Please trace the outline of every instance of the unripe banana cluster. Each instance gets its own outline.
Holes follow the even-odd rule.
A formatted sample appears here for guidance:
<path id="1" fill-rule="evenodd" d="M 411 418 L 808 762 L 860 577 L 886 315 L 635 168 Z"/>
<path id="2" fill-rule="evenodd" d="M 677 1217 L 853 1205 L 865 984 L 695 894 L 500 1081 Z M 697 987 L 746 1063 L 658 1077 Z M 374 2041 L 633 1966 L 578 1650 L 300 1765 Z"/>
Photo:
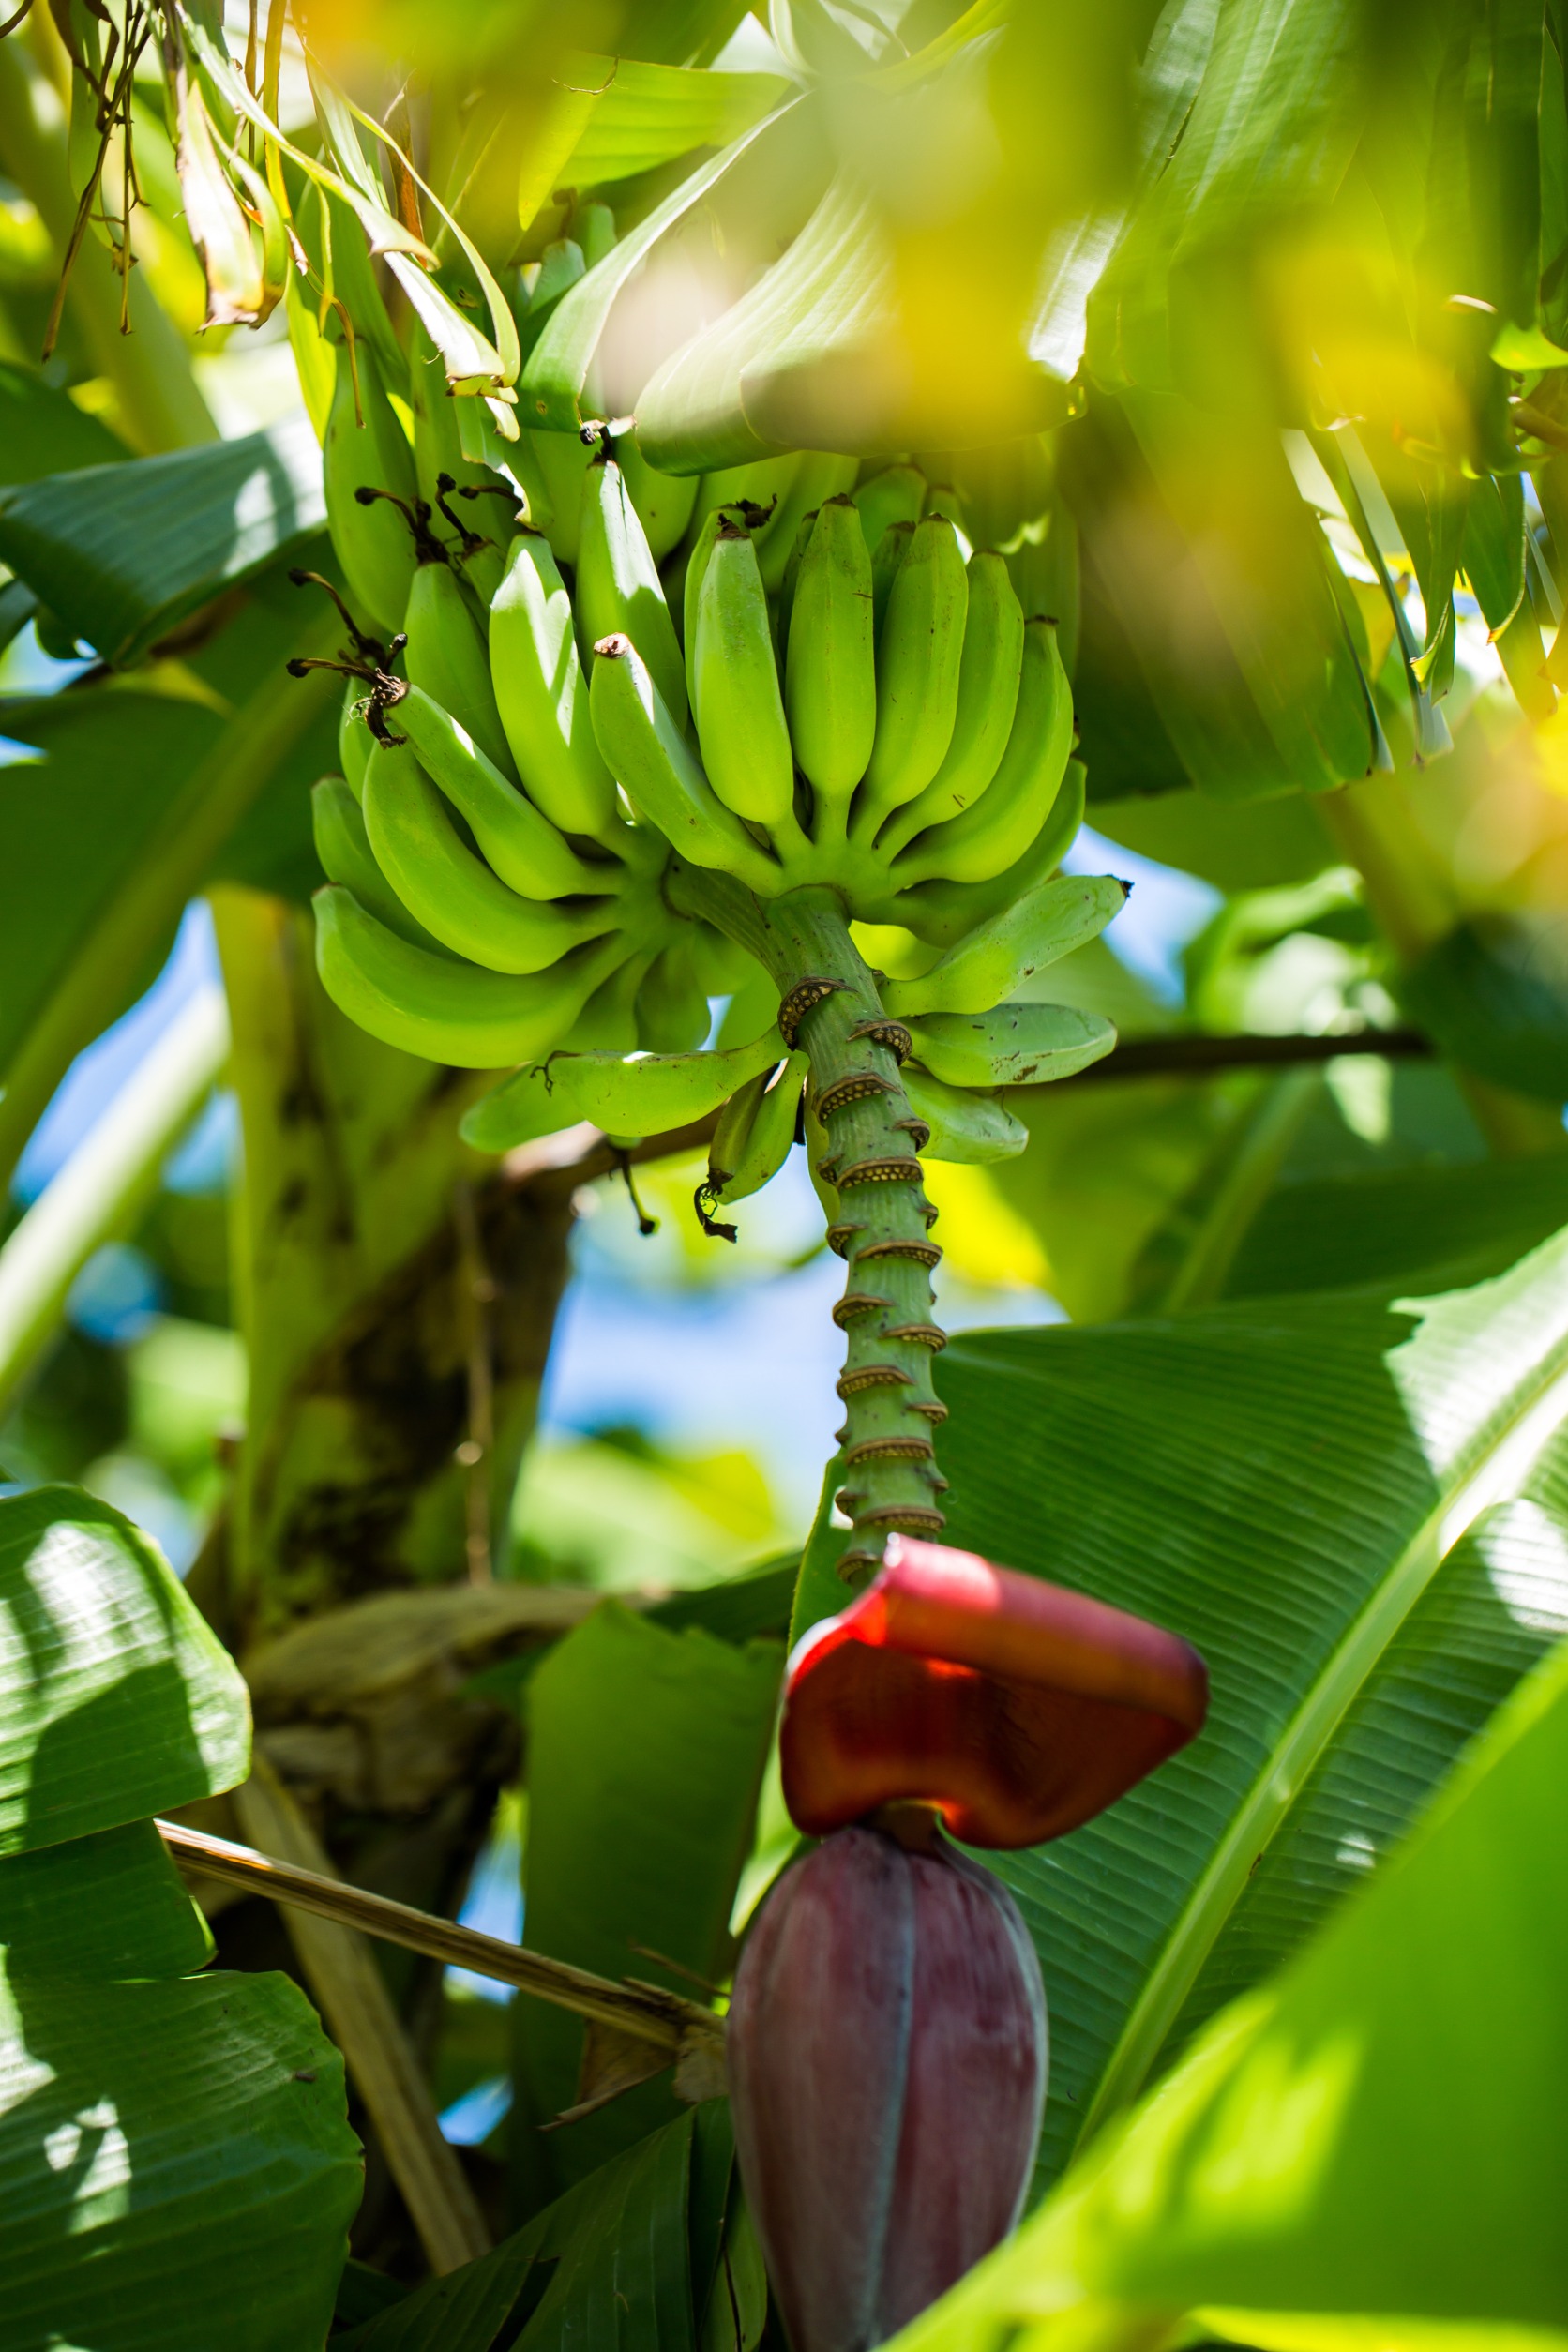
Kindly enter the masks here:
<path id="1" fill-rule="evenodd" d="M 1101 931 L 1124 900 L 1123 883 L 1060 872 L 1083 814 L 1084 785 L 1054 621 L 1023 610 L 1006 557 L 969 547 L 919 468 L 806 452 L 686 483 L 653 473 L 628 438 L 523 435 L 507 480 L 465 455 L 458 414 L 415 325 L 406 376 L 412 441 L 384 369 L 397 347 L 386 330 L 341 348 L 324 454 L 328 522 L 346 588 L 341 775 L 316 787 L 319 972 L 339 1008 L 387 1044 L 440 1063 L 503 1074 L 462 1121 L 470 1144 L 494 1153 L 585 1121 L 621 1145 L 712 1121 L 710 1160 L 695 1206 L 706 1231 L 734 1237 L 726 1212 L 767 1184 L 800 1139 L 847 1279 L 834 1317 L 846 1337 L 836 1503 L 852 1526 L 842 1573 L 875 1570 L 888 1534 L 941 1531 L 934 1267 L 925 1161 L 1005 1159 L 1028 1141 L 1007 1093 L 1073 1074 L 1115 1043 L 1106 1020 L 1039 1000 L 1039 973 Z M 708 1043 L 714 997 L 731 1000 L 716 1044 Z"/>
<path id="2" fill-rule="evenodd" d="M 712 1214 L 770 1181 L 801 1131 L 807 1062 L 769 1018 L 782 989 L 732 937 L 670 901 L 677 867 L 726 877 L 764 906 L 795 891 L 831 890 L 852 920 L 899 927 L 921 977 L 883 983 L 882 1003 L 911 1038 L 906 1087 L 927 1154 L 984 1161 L 1019 1151 L 1028 1138 L 996 1091 L 1065 1074 L 1107 1049 L 1108 1025 L 1065 1008 L 1009 1002 L 1038 969 L 1098 931 L 1123 900 L 1119 883 L 1055 877 L 1082 813 L 1082 774 L 1071 761 L 1071 697 L 1049 619 L 1024 617 L 1003 556 L 972 554 L 915 467 L 888 466 L 854 489 L 855 460 L 812 454 L 683 484 L 653 473 L 634 450 L 555 454 L 548 537 L 496 478 L 463 461 L 447 401 L 415 399 L 412 448 L 365 342 L 340 360 L 324 449 L 329 521 L 353 608 L 339 776 L 317 785 L 318 956 L 325 988 L 349 1017 L 389 1044 L 445 1064 L 517 1071 L 469 1115 L 469 1139 L 495 1151 L 583 1119 L 629 1139 L 722 1113 L 698 1209 L 710 1231 L 733 1232 Z M 711 996 L 730 994 L 758 1031 L 724 1051 L 704 1051 Z"/>

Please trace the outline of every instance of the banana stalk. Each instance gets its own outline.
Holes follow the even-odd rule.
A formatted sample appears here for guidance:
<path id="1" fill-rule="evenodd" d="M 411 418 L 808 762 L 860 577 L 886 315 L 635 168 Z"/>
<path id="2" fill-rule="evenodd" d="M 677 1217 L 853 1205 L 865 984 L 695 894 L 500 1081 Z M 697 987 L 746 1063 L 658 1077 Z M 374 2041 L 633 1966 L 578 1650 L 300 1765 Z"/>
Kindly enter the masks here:
<path id="1" fill-rule="evenodd" d="M 935 1319 L 931 1274 L 942 1253 L 929 1236 L 937 1214 L 925 1195 L 920 1155 L 929 1133 L 911 1105 L 899 1072 L 911 1048 L 908 1029 L 886 1014 L 871 972 L 853 944 L 842 901 L 832 890 L 810 888 L 784 893 L 764 906 L 727 879 L 678 867 L 669 886 L 672 904 L 712 921 L 761 961 L 780 990 L 779 1027 L 785 1045 L 808 1056 L 807 1123 L 826 1132 L 826 1148 L 812 1170 L 830 1211 L 829 1244 L 846 1261 L 849 1275 L 834 1317 L 846 1335 L 845 1364 L 837 1387 L 846 1408 L 837 1466 L 845 1483 L 837 1500 L 855 1530 L 839 1569 L 855 1581 L 878 1570 L 890 1531 L 934 1537 L 945 1524 L 938 1498 L 946 1486 L 936 1467 L 935 1434 L 947 1410 L 935 1395 L 931 1364 L 946 1339 Z"/>

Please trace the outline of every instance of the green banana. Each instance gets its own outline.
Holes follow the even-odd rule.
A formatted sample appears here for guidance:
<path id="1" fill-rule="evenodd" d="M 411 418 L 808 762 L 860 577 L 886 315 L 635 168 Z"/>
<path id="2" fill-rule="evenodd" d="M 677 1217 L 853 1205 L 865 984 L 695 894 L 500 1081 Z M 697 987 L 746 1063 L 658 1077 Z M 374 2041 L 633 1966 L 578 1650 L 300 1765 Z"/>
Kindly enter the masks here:
<path id="1" fill-rule="evenodd" d="M 360 681 L 351 678 L 348 683 L 340 708 L 338 735 L 338 749 L 343 778 L 356 801 L 361 796 L 364 772 L 373 739 L 363 722 L 365 699 Z"/>
<path id="2" fill-rule="evenodd" d="M 915 467 L 905 464 L 886 468 L 861 484 L 852 496 L 860 513 L 867 549 L 874 557 L 884 533 L 897 522 L 918 523 L 924 511 L 927 490 L 926 478 Z"/>
<path id="3" fill-rule="evenodd" d="M 1111 877 L 1061 876 L 1039 886 L 971 932 L 919 977 L 887 982 L 881 990 L 884 1009 L 894 1018 L 904 1019 L 937 1013 L 978 1014 L 1015 998 L 1033 975 L 1098 935 L 1125 904 L 1127 885 Z"/>
<path id="4" fill-rule="evenodd" d="M 525 1137 L 551 1131 L 538 1124 L 542 1106 L 549 1104 L 554 1126 L 587 1120 L 611 1136 L 658 1135 L 707 1117 L 752 1075 L 783 1057 L 783 1044 L 775 1027 L 749 1045 L 724 1052 L 700 1051 L 670 1055 L 604 1052 L 556 1054 L 517 1073 L 469 1110 L 461 1123 L 461 1137 L 477 1150 L 502 1152 Z"/>
<path id="5" fill-rule="evenodd" d="M 606 839 L 615 826 L 615 788 L 594 738 L 586 680 L 576 642 L 571 601 L 548 539 L 525 530 L 512 543 L 505 574 L 489 612 L 490 670 L 500 720 L 525 788 L 547 818 L 564 833 Z"/>
<path id="6" fill-rule="evenodd" d="M 543 971 L 575 946 L 616 926 L 615 902 L 593 898 L 577 913 L 516 894 L 461 840 L 445 801 L 409 749 L 378 744 L 367 767 L 363 807 L 366 831 L 378 866 L 410 912 L 445 945 L 496 972 L 526 975 Z"/>
<path id="7" fill-rule="evenodd" d="M 1000 874 L 980 884 L 937 880 L 900 891 L 886 902 L 886 911 L 878 919 L 902 924 L 927 943 L 943 947 L 958 940 L 1048 879 L 1056 870 L 1081 826 L 1085 812 L 1087 775 L 1082 761 L 1070 759 L 1062 786 L 1038 834 L 1020 857 Z"/>
<path id="8" fill-rule="evenodd" d="M 948 1085 L 911 1063 L 899 1075 L 912 1111 L 929 1129 L 928 1140 L 920 1148 L 922 1158 L 962 1164 L 988 1164 L 1018 1155 L 1028 1145 L 1028 1129 L 991 1094 Z"/>
<path id="9" fill-rule="evenodd" d="M 887 811 L 915 797 L 933 779 L 950 746 L 957 709 L 968 596 L 966 571 L 956 531 L 944 517 L 931 516 L 916 525 L 892 587 L 877 652 L 877 725 L 871 755 L 857 799 L 852 828 L 857 839 L 870 840 Z"/>
<path id="10" fill-rule="evenodd" d="M 685 729 L 687 712 L 683 659 L 656 565 L 620 469 L 612 459 L 596 460 L 585 478 L 576 582 L 576 610 L 583 654 L 604 637 L 624 632 L 636 644 L 676 726 Z"/>
<path id="11" fill-rule="evenodd" d="M 701 987 L 691 941 L 682 938 L 664 948 L 651 962 L 636 999 L 636 1043 L 661 1055 L 694 1051 L 705 1043 L 712 1021 L 706 991 Z"/>
<path id="12" fill-rule="evenodd" d="M 793 762 L 773 649 L 767 603 L 749 532 L 724 517 L 721 522 L 701 580 L 698 599 L 692 706 L 704 763 L 713 788 L 726 806 L 746 821 L 765 826 L 777 824 L 793 805 Z"/>
<path id="13" fill-rule="evenodd" d="M 595 454 L 575 433 L 535 431 L 525 434 L 534 462 L 544 487 L 545 497 L 536 515 L 531 502 L 529 521 L 545 532 L 559 562 L 575 565 L 579 559 L 585 480 Z"/>
<path id="14" fill-rule="evenodd" d="M 901 520 L 892 524 L 882 535 L 871 555 L 873 629 L 875 643 L 880 646 L 892 588 L 913 535 L 914 523 Z"/>
<path id="15" fill-rule="evenodd" d="M 790 620 L 785 673 L 789 726 L 796 760 L 816 792 L 832 805 L 846 804 L 865 773 L 875 736 L 877 706 L 870 563 L 858 513 L 852 501 L 839 496 L 822 505 L 799 565 Z"/>
<path id="16" fill-rule="evenodd" d="M 803 453 L 793 477 L 768 520 L 755 533 L 755 542 L 763 585 L 770 596 L 777 596 L 803 520 L 829 500 L 852 491 L 857 468 L 857 460 L 829 452 L 810 451 Z"/>
<path id="17" fill-rule="evenodd" d="M 781 509 L 804 463 L 801 453 L 790 452 L 779 457 L 751 461 L 709 473 L 702 477 L 693 518 L 699 523 L 721 507 L 747 505 L 759 509 L 758 527 L 762 529 Z"/>
<path id="18" fill-rule="evenodd" d="M 386 397 L 381 372 L 369 342 L 361 338 L 353 350 L 339 345 L 323 454 L 324 497 L 332 541 L 351 595 L 377 634 L 389 639 L 400 625 L 415 569 L 415 547 L 403 514 L 384 499 L 361 505 L 354 493 L 368 486 L 391 491 L 413 506 L 417 491 L 414 459 L 404 431 Z M 363 423 L 356 417 L 355 374 Z"/>
<path id="19" fill-rule="evenodd" d="M 506 778 L 475 744 L 464 727 L 415 685 L 410 685 L 392 708 L 392 725 L 407 736 L 426 772 L 467 822 L 485 859 L 509 888 L 532 898 L 553 898 L 576 894 L 614 892 L 624 880 L 624 868 L 611 864 L 590 865 L 569 848 L 558 831 Z"/>
<path id="20" fill-rule="evenodd" d="M 727 1205 L 750 1197 L 769 1184 L 783 1166 L 793 1144 L 808 1059 L 803 1050 L 791 1054 L 776 1074 L 761 1073 L 755 1097 L 748 1091 L 743 1133 L 726 1132 L 723 1113 L 711 1151 L 709 1179 L 716 1198 Z"/>
<path id="21" fill-rule="evenodd" d="M 949 748 L 930 784 L 889 821 L 877 843 L 879 854 L 891 859 L 925 827 L 955 817 L 978 800 L 992 780 L 1005 751 L 1018 702 L 1024 641 L 1024 617 L 1003 557 L 991 552 L 973 555 L 967 568 L 968 600 L 956 715 Z"/>
<path id="22" fill-rule="evenodd" d="M 743 1160 L 751 1124 L 773 1072 L 764 1068 L 735 1090 L 720 1111 L 710 1148 L 706 1181 L 697 1193 L 698 1212 L 705 1230 L 721 1232 L 724 1238 L 735 1239 L 733 1228 L 714 1229 L 705 1212 L 704 1202 L 716 1203 Z"/>
<path id="23" fill-rule="evenodd" d="M 768 858 L 715 792 L 665 704 L 644 661 L 628 637 L 617 633 L 596 643 L 590 689 L 590 705 L 596 740 L 606 762 L 633 805 L 681 855 L 699 867 L 727 870 L 761 896 L 775 896 L 783 885 L 782 870 Z"/>
<path id="24" fill-rule="evenodd" d="M 689 699 L 695 697 L 695 657 L 700 591 L 723 518 L 722 511 L 716 506 L 703 516 L 687 559 L 682 590 L 684 671 Z"/>
<path id="25" fill-rule="evenodd" d="M 782 672 L 786 668 L 788 641 L 801 565 L 819 517 L 814 510 L 804 519 L 798 529 L 774 605 L 774 623 L 779 666 Z"/>
<path id="26" fill-rule="evenodd" d="M 449 475 L 456 487 L 494 487 L 495 477 L 487 467 L 467 460 L 462 454 L 456 398 L 448 391 L 444 360 L 422 323 L 415 316 L 411 323 L 409 348 L 410 404 L 414 420 L 414 457 L 418 494 L 433 510 L 440 495 L 441 476 Z"/>
<path id="27" fill-rule="evenodd" d="M 342 777 L 325 776 L 312 786 L 312 833 L 319 861 L 329 881 L 348 887 L 364 909 L 398 935 L 430 953 L 445 957 L 448 951 L 408 912 L 382 872 L 371 849 L 359 803 Z"/>
<path id="28" fill-rule="evenodd" d="M 403 625 L 407 640 L 403 659 L 407 675 L 436 705 L 460 717 L 476 745 L 503 776 L 515 784 L 517 773 L 497 707 L 485 644 L 456 576 L 445 561 L 424 561 L 416 568 Z"/>
<path id="29" fill-rule="evenodd" d="M 352 1021 L 390 1046 L 434 1062 L 465 1068 L 497 1069 L 547 1053 L 570 1028 L 589 996 L 626 951 L 618 935 L 581 949 L 542 972 L 525 978 L 504 975 L 430 954 L 398 937 L 358 905 L 350 890 L 330 884 L 315 894 L 318 972 L 328 996 Z"/>
<path id="30" fill-rule="evenodd" d="M 985 1090 L 1044 1083 L 1070 1076 L 1112 1050 L 1117 1032 L 1103 1017 L 1066 1005 L 1003 1004 L 979 1016 L 939 1013 L 910 1023 L 914 1056 L 931 1075 L 949 1086 Z"/>
<path id="31" fill-rule="evenodd" d="M 1027 622 L 1017 708 L 1008 744 L 991 783 L 977 804 L 923 835 L 891 867 L 892 877 L 900 886 L 938 875 L 967 883 L 988 881 L 1009 867 L 1038 836 L 1055 800 L 1070 753 L 1073 726 L 1072 693 L 1057 647 L 1055 625 L 1039 618 Z"/>
<path id="32" fill-rule="evenodd" d="M 651 554 L 660 564 L 679 545 L 690 522 L 699 492 L 700 476 L 681 477 L 659 473 L 646 462 L 633 436 L 626 436 L 615 444 L 616 460 L 622 470 L 629 496 L 641 520 Z"/>
<path id="33" fill-rule="evenodd" d="M 571 1029 L 559 1042 L 562 1048 L 572 1051 L 611 1050 L 620 1053 L 633 1051 L 641 1042 L 637 1013 L 637 999 L 653 957 L 645 949 L 630 955 L 598 988 L 588 1001 Z"/>

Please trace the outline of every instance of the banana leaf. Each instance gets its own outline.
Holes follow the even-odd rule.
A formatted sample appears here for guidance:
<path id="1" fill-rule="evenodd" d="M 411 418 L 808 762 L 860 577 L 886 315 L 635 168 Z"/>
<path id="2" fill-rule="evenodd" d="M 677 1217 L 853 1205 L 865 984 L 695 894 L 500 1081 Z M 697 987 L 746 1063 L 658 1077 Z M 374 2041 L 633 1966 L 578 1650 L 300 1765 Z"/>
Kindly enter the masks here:
<path id="1" fill-rule="evenodd" d="M 231 1787 L 249 1769 L 249 1715 L 242 1679 L 159 1557 L 120 1515 L 78 1490 L 56 1486 L 0 1499 L 0 2299 L 7 2343 L 23 2352 L 67 2343 L 114 2352 L 203 2352 L 218 2336 L 248 2352 L 323 2339 L 360 2187 L 360 2153 L 346 2122 L 342 2063 L 297 1988 L 279 1975 L 201 1975 L 213 1943 L 147 1814 Z"/>
<path id="2" fill-rule="evenodd" d="M 334 682 L 321 673 L 307 683 L 288 680 L 282 665 L 321 623 L 294 589 L 266 579 L 226 627 L 161 694 L 103 685 L 0 704 L 0 729 L 38 755 L 0 770 L 0 1059 L 8 1091 L 0 1111 L 0 1167 L 11 1164 L 72 1058 L 154 978 L 188 899 L 218 876 L 305 895 L 319 879 L 309 834 L 309 783 L 336 765 Z"/>
<path id="3" fill-rule="evenodd" d="M 1557 2198 L 1568 2156 L 1563 2097 L 1568 2042 L 1560 1987 L 1568 1961 L 1568 1881 L 1548 1861 L 1568 1835 L 1568 1651 L 1560 1647 L 1538 1668 L 1454 1774 L 1412 1837 L 1364 1891 L 1273 1984 L 1230 2008 L 1123 2133 L 1110 2133 L 1025 2232 L 895 2341 L 904 2352 L 1006 2341 L 1036 2352 L 1088 2342 L 1112 2352 L 1148 2344 L 1191 2311 L 1197 2335 L 1305 2352 L 1354 2344 L 1556 2342 L 1568 2321 L 1568 2254 Z M 1433 2128 L 1433 2085 L 1441 2085 L 1443 2124 Z"/>
<path id="4" fill-rule="evenodd" d="M 776 1709 L 783 1651 L 773 1641 L 729 1643 L 695 1626 L 677 1632 L 648 1622 L 611 1601 L 557 1647 L 528 1683 L 530 1780 L 524 1941 L 532 1948 L 615 1978 L 628 1973 L 690 1994 L 690 1976 L 715 1981 L 728 1969 L 728 1920 L 747 1848 Z M 582 2095 L 583 2030 L 578 2019 L 534 2003 L 517 2008 L 520 2095 L 533 2122 L 546 2123 Z M 668 2077 L 634 2090 L 544 2143 L 528 2134 L 564 2186 L 676 2112 Z"/>
<path id="5" fill-rule="evenodd" d="M 589 2176 L 484 2258 L 423 2286 L 333 2343 L 344 2352 L 488 2352 L 499 2343 L 529 2352 L 565 2344 L 615 2346 L 618 2352 L 695 2352 L 717 2254 L 731 2171 L 732 2148 L 725 2106 L 711 2103 L 677 2118 Z"/>
<path id="6" fill-rule="evenodd" d="M 1559 1105 L 1568 1100 L 1568 923 L 1550 914 L 1528 912 L 1478 917 L 1448 932 L 1399 978 L 1398 992 L 1408 1012 L 1457 1063 L 1490 1080 Z"/>
<path id="7" fill-rule="evenodd" d="M 1214 1697 L 1206 1733 L 1114 1811 L 1061 1843 L 999 1860 L 1039 1948 L 1053 2017 L 1052 2076 L 1037 2177 L 1042 2187 L 1179 2055 L 1213 2013 L 1288 1957 L 1394 1844 L 1460 1751 L 1558 1631 L 1568 1625 L 1560 1576 L 1568 1458 L 1560 1426 L 1568 1400 L 1568 1235 L 1559 1235 L 1500 1278 L 1454 1294 L 1396 1302 L 1349 1292 L 1238 1304 L 1130 1325 L 961 1335 L 941 1359 L 949 1541 L 1097 1594 L 1182 1632 L 1208 1657 Z M 834 1579 L 808 1560 L 802 1602 L 832 1607 Z"/>
<path id="8" fill-rule="evenodd" d="M 700 71 L 629 58 L 568 56 L 561 76 L 572 87 L 594 91 L 587 121 L 559 178 L 560 185 L 584 190 L 637 175 L 701 147 L 724 147 L 791 95 L 791 85 L 777 74 Z"/>
<path id="9" fill-rule="evenodd" d="M 302 418 L 232 441 L 144 460 L 132 466 L 90 467 L 22 484 L 0 496 L 0 556 L 52 611 L 107 660 L 122 667 L 136 661 L 188 614 L 283 558 L 296 558 L 325 522 L 320 452 L 312 430 Z"/>
<path id="10" fill-rule="evenodd" d="M 8 483 L 30 482 L 46 475 L 121 461 L 131 453 L 100 420 L 84 413 L 65 392 L 49 384 L 38 370 L 8 360 L 0 362 L 0 479 Z"/>
<path id="11" fill-rule="evenodd" d="M 1423 1166 L 1284 1184 L 1275 1189 L 1243 1240 L 1224 1288 L 1231 1299 L 1352 1287 L 1455 1289 L 1497 1274 L 1568 1222 L 1568 1155 L 1550 1153 L 1516 1160 Z"/>

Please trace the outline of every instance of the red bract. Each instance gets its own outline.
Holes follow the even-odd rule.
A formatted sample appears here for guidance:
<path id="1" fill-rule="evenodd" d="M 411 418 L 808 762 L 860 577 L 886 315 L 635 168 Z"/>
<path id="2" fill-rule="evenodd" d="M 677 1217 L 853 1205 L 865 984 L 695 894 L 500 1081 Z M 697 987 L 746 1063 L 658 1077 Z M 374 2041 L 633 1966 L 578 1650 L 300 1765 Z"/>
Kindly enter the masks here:
<path id="1" fill-rule="evenodd" d="M 895 1535 L 877 1578 L 847 1609 L 808 1632 L 791 1659 L 780 1742 L 784 1790 L 792 1817 L 804 1832 L 822 1836 L 898 1800 L 928 1802 L 964 1843 L 991 1849 L 1025 1847 L 1071 1831 L 1111 1803 L 1197 1733 L 1207 1712 L 1207 1675 L 1201 1657 L 1182 1638 L 1109 1606 L 957 1550 Z"/>

